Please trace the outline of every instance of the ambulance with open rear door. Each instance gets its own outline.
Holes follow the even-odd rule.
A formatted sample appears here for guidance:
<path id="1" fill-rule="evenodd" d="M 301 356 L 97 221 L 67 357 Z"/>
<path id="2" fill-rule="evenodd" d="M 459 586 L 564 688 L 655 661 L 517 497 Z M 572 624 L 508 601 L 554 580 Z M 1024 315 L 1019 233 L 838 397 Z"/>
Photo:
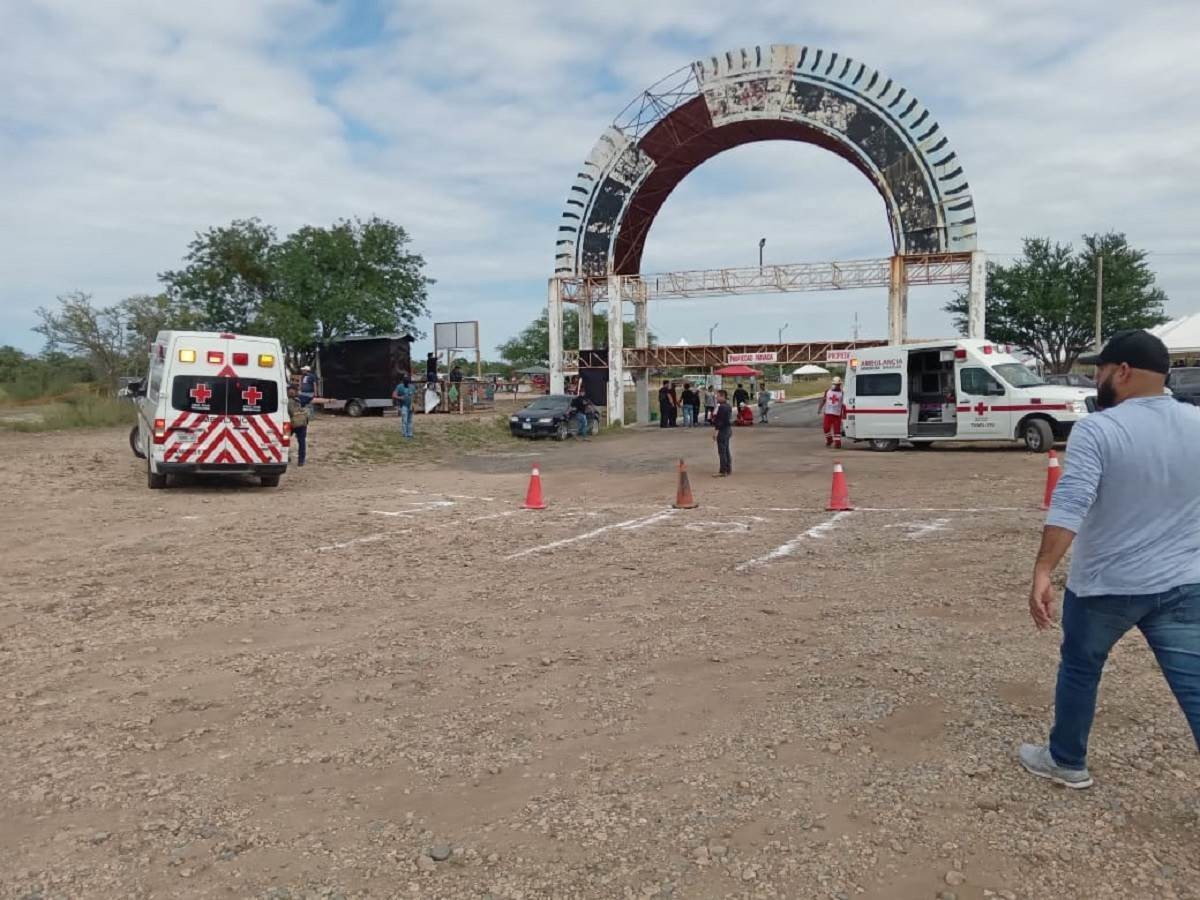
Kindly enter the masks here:
<path id="1" fill-rule="evenodd" d="M 1095 389 L 1049 385 L 1003 347 L 985 340 L 963 339 L 852 350 L 845 381 L 846 414 L 844 436 L 855 441 L 869 441 L 875 450 L 894 450 L 903 441 L 923 449 L 938 441 L 1023 441 L 1030 451 L 1044 452 L 1067 437 L 1073 425 L 1095 409 Z"/>
<path id="2" fill-rule="evenodd" d="M 228 333 L 161 331 L 150 349 L 149 375 L 138 391 L 139 422 L 133 444 L 146 461 L 149 488 L 164 488 L 171 474 L 208 475 L 256 475 L 264 487 L 276 487 L 287 466 L 290 435 L 285 372 L 278 339 L 241 336 Z"/>

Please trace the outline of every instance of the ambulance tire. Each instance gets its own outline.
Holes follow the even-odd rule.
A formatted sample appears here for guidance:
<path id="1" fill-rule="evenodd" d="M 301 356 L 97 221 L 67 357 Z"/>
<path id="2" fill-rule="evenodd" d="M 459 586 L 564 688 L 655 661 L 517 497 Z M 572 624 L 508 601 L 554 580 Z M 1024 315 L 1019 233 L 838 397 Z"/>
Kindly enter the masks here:
<path id="1" fill-rule="evenodd" d="M 167 487 L 168 475 L 154 472 L 149 459 L 147 459 L 147 484 L 149 489 L 163 489 Z"/>
<path id="2" fill-rule="evenodd" d="M 134 455 L 139 459 L 145 459 L 146 455 L 140 445 L 140 441 L 139 426 L 135 425 L 131 428 L 129 436 L 130 447 Z"/>
<path id="3" fill-rule="evenodd" d="M 346 403 L 344 409 L 346 414 L 354 419 L 362 416 L 366 408 L 364 403 L 360 400 L 356 399 L 352 399 Z"/>
<path id="4" fill-rule="evenodd" d="M 279 486 L 281 477 L 278 473 L 271 475 L 264 475 L 260 476 L 260 486 L 264 488 L 274 488 Z"/>
<path id="5" fill-rule="evenodd" d="M 890 452 L 898 449 L 900 443 L 898 439 L 871 439 L 869 443 L 872 450 L 879 452 Z"/>
<path id="6" fill-rule="evenodd" d="M 1027 450 L 1034 453 L 1045 453 L 1053 447 L 1054 436 L 1050 424 L 1041 419 L 1030 419 L 1023 424 L 1021 434 Z"/>

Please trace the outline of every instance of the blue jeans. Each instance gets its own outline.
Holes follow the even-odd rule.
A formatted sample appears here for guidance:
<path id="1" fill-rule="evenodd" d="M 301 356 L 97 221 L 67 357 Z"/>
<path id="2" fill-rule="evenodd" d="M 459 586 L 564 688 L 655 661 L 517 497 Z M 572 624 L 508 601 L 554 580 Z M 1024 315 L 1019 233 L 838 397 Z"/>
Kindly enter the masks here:
<path id="1" fill-rule="evenodd" d="M 293 428 L 292 433 L 295 439 L 297 447 L 297 465 L 304 465 L 306 461 L 306 446 L 307 426 L 302 426 Z"/>
<path id="2" fill-rule="evenodd" d="M 576 417 L 578 437 L 583 438 L 587 437 L 589 432 L 589 420 L 587 414 L 583 412 L 577 412 L 575 415 Z"/>
<path id="3" fill-rule="evenodd" d="M 694 424 L 693 417 L 693 407 L 690 405 L 683 405 L 683 423 L 685 427 L 689 427 Z"/>
<path id="4" fill-rule="evenodd" d="M 1067 590 L 1063 605 L 1062 620 L 1063 637 L 1055 703 L 1055 722 L 1050 737 L 1050 753 L 1057 764 L 1068 769 L 1085 767 L 1088 739 L 1094 716 L 1098 686 L 1109 651 L 1124 634 L 1136 625 L 1142 632 L 1185 715 L 1200 749 L 1200 584 L 1182 586 L 1160 594 L 1147 595 L 1079 597 Z"/>
<path id="5" fill-rule="evenodd" d="M 413 437 L 412 425 L 413 413 L 412 403 L 399 405 L 398 412 L 401 422 L 402 430 L 404 438 L 409 439 Z"/>

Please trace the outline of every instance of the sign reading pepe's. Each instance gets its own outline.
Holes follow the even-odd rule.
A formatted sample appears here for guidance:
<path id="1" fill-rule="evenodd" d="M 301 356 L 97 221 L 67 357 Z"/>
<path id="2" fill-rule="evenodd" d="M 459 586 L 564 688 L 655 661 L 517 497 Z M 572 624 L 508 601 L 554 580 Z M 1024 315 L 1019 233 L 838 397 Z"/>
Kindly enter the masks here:
<path id="1" fill-rule="evenodd" d="M 732 353 L 727 355 L 727 364 L 762 363 L 777 363 L 779 354 L 775 351 L 764 351 L 762 352 L 738 353 Z"/>

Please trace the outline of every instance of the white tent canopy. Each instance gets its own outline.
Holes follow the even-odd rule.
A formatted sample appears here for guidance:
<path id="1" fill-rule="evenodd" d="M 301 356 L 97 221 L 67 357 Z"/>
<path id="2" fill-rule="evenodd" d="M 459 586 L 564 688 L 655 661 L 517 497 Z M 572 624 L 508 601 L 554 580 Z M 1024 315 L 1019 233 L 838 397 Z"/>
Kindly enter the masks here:
<path id="1" fill-rule="evenodd" d="M 807 364 L 798 368 L 793 371 L 793 376 L 813 376 L 829 374 L 828 370 L 820 366 L 813 364 Z"/>
<path id="2" fill-rule="evenodd" d="M 1150 331 L 1165 343 L 1170 353 L 1174 354 L 1189 353 L 1200 353 L 1200 313 L 1173 320 L 1156 327 Z"/>
<path id="3" fill-rule="evenodd" d="M 686 347 L 690 346 L 686 338 L 681 337 L 676 344 L 676 346 L 681 347 Z"/>

